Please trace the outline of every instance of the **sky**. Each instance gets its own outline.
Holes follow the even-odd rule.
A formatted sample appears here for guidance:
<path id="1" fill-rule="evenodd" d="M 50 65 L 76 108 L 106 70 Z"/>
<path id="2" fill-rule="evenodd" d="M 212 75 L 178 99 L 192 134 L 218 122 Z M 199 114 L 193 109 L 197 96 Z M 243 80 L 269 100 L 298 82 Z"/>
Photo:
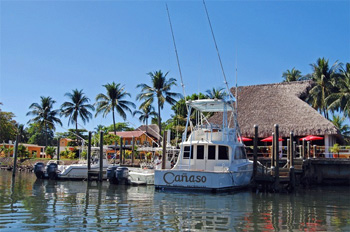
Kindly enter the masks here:
<path id="1" fill-rule="evenodd" d="M 135 87 L 141 83 L 152 84 L 147 73 L 161 70 L 177 80 L 177 86 L 171 89 L 175 92 L 183 93 L 166 7 L 168 5 L 182 72 L 185 95 L 202 92 L 213 88 L 225 88 L 224 80 L 202 0 L 184 1 L 86 1 L 82 0 L 30 1 L 12 1 L 0 0 L 0 94 L 1 110 L 15 113 L 15 120 L 24 125 L 32 118 L 26 115 L 31 104 L 40 101 L 40 96 L 51 96 L 56 102 L 53 107 L 57 109 L 69 99 L 63 95 L 75 89 L 82 90 L 93 104 L 97 94 L 106 92 L 103 85 L 114 82 L 122 84 L 131 95 L 130 101 L 139 106 L 136 96 L 141 90 Z M 229 87 L 236 86 L 236 75 L 238 86 L 275 83 L 282 82 L 282 73 L 294 67 L 305 75 L 312 72 L 310 64 L 315 63 L 318 58 L 325 57 L 332 64 L 337 61 L 344 63 L 350 62 L 350 0 L 340 1 L 257 1 L 212 1 L 207 0 L 206 4 Z M 79 120 L 80 127 L 91 131 L 99 124 L 112 125 L 112 114 L 104 118 L 100 115 L 93 118 L 85 125 Z M 63 132 L 75 125 L 68 125 L 67 118 L 61 118 L 64 127 L 57 126 L 57 132 Z M 162 115 L 163 120 L 169 119 L 172 112 L 169 105 L 165 105 Z M 142 124 L 128 113 L 127 120 L 131 126 L 137 127 Z M 117 122 L 123 122 L 122 117 L 116 116 Z"/>

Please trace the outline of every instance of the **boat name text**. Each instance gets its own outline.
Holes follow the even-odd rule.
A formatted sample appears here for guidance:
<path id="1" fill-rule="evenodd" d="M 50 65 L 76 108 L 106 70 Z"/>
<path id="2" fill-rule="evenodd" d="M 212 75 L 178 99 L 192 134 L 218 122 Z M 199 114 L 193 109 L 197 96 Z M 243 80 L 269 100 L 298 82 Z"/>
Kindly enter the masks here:
<path id="1" fill-rule="evenodd" d="M 189 176 L 185 173 L 181 175 L 175 175 L 175 174 L 170 172 L 166 172 L 163 177 L 163 180 L 168 184 L 172 184 L 175 182 L 182 182 L 199 183 L 206 183 L 207 179 L 206 176 L 196 175 L 191 175 Z"/>

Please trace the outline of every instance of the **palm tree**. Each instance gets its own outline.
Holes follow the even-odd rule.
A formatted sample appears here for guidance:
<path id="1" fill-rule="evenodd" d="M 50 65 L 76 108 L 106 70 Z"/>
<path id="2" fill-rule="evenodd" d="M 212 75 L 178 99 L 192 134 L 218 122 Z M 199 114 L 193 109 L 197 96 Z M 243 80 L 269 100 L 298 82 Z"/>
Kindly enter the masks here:
<path id="1" fill-rule="evenodd" d="M 289 82 L 302 80 L 300 79 L 302 78 L 301 71 L 297 70 L 294 66 L 291 70 L 286 69 L 288 70 L 285 72 L 283 72 L 282 77 L 284 79 L 283 82 Z"/>
<path id="2" fill-rule="evenodd" d="M 339 110 L 343 111 L 345 116 L 350 118 L 350 63 L 347 63 L 345 69 L 341 68 L 341 76 L 335 84 L 337 87 L 337 91 L 332 93 L 326 98 L 326 102 L 329 104 L 328 108 L 332 110 Z"/>
<path id="3" fill-rule="evenodd" d="M 224 92 L 224 88 L 217 88 L 219 89 L 212 88 L 212 90 L 206 90 L 207 95 L 205 96 L 208 97 L 210 99 L 222 99 L 227 95 L 225 91 Z"/>
<path id="4" fill-rule="evenodd" d="M 138 115 L 140 115 L 138 119 L 142 122 L 146 124 L 146 135 L 148 132 L 148 120 L 150 116 L 157 116 L 157 112 L 156 114 L 154 107 L 151 105 L 146 105 L 143 107 L 139 107 L 140 111 L 137 110 L 133 112 L 133 116 Z"/>
<path id="5" fill-rule="evenodd" d="M 93 129 L 97 132 L 97 133 L 101 131 L 103 131 L 105 134 L 107 132 L 107 128 L 104 126 L 100 124 L 98 125 Z"/>
<path id="6" fill-rule="evenodd" d="M 328 119 L 328 108 L 325 100 L 331 93 L 334 89 L 334 85 L 331 84 L 339 77 L 339 65 L 336 61 L 329 69 L 328 61 L 324 58 L 319 58 L 315 64 L 311 64 L 313 69 L 312 78 L 315 84 L 310 91 L 308 96 L 307 101 L 310 105 L 321 113 Z"/>
<path id="7" fill-rule="evenodd" d="M 80 117 L 84 124 L 89 121 L 92 117 L 90 110 L 93 111 L 94 109 L 93 105 L 89 104 L 90 99 L 86 97 L 82 90 L 74 89 L 76 90 L 72 90 L 72 94 L 68 92 L 64 95 L 68 97 L 70 101 L 64 102 L 61 106 L 61 115 L 66 116 L 64 117 L 69 117 L 68 123 L 68 127 L 70 123 L 75 124 L 75 125 L 77 140 L 78 142 L 78 117 Z"/>
<path id="8" fill-rule="evenodd" d="M 112 111 L 114 131 L 115 136 L 116 135 L 115 118 L 115 110 L 125 121 L 126 119 L 126 115 L 125 111 L 129 111 L 131 115 L 132 113 L 132 109 L 131 111 L 130 107 L 136 108 L 135 104 L 132 102 L 125 100 L 124 100 L 127 96 L 131 97 L 131 95 L 124 90 L 124 86 L 120 86 L 120 83 L 117 84 L 114 82 L 110 84 L 103 85 L 103 87 L 105 87 L 107 92 L 106 95 L 101 93 L 96 96 L 96 112 L 95 116 L 96 116 L 101 113 L 103 113 L 103 117 L 104 117 Z"/>
<path id="9" fill-rule="evenodd" d="M 137 95 L 136 100 L 145 100 L 139 107 L 144 107 L 147 105 L 151 105 L 156 97 L 157 99 L 158 116 L 159 135 L 161 135 L 161 114 L 160 110 L 164 108 L 164 103 L 167 102 L 173 106 L 176 102 L 175 98 L 181 97 L 181 94 L 172 92 L 170 92 L 172 86 L 175 85 L 176 87 L 176 79 L 173 78 L 165 79 L 169 72 L 163 74 L 161 70 L 153 72 L 149 72 L 147 75 L 151 76 L 152 86 L 143 83 L 136 86 L 141 88 L 141 93 Z"/>
<path id="10" fill-rule="evenodd" d="M 333 119 L 331 121 L 339 130 L 341 135 L 344 135 L 342 136 L 346 137 L 350 135 L 350 129 L 349 125 L 348 125 L 344 123 L 345 119 L 344 117 L 340 117 L 339 115 L 333 115 Z"/>
<path id="11" fill-rule="evenodd" d="M 62 127 L 62 123 L 60 119 L 55 116 L 58 115 L 60 110 L 53 110 L 53 104 L 57 102 L 50 97 L 46 97 L 40 96 L 41 100 L 40 104 L 38 103 L 32 103 L 29 107 L 30 111 L 25 115 L 31 115 L 35 117 L 27 122 L 29 123 L 27 124 L 34 123 L 38 124 L 40 129 L 44 129 L 45 131 L 46 137 L 45 146 L 47 146 L 48 138 L 48 130 L 55 130 L 55 123 L 59 123 Z"/>

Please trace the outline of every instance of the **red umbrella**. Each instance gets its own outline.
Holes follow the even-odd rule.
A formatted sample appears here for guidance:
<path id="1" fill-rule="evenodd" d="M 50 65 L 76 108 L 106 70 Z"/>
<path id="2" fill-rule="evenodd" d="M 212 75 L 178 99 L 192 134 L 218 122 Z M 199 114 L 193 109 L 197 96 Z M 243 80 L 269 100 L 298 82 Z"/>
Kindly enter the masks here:
<path id="1" fill-rule="evenodd" d="M 266 138 L 261 140 L 263 142 L 272 142 L 273 140 L 273 136 L 270 136 Z M 285 141 L 280 137 L 279 137 L 279 141 Z"/>
<path id="2" fill-rule="evenodd" d="M 301 138 L 300 137 L 300 141 L 304 140 L 308 141 L 319 140 L 323 140 L 323 137 L 311 135 L 308 135 L 308 136 Z"/>
<path id="3" fill-rule="evenodd" d="M 242 137 L 242 139 L 243 142 L 252 141 L 253 141 L 253 139 L 245 137 L 242 136 L 241 139 L 239 136 L 238 138 L 238 142 L 239 140 L 240 142 Z"/>

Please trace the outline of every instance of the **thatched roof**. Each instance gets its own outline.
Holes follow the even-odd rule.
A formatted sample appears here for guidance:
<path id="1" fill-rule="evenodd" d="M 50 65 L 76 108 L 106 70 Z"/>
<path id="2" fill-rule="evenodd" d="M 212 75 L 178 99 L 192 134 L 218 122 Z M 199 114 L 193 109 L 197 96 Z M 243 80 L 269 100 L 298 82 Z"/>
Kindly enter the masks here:
<path id="1" fill-rule="evenodd" d="M 159 140 L 159 137 L 160 139 L 158 132 L 159 134 L 159 129 L 158 125 L 154 124 L 150 124 L 149 126 L 148 124 L 147 133 L 150 137 L 151 136 L 156 139 Z M 135 130 L 147 131 L 146 130 L 146 125 L 142 125 Z"/>
<path id="2" fill-rule="evenodd" d="M 338 135 L 339 131 L 330 121 L 325 118 L 303 100 L 312 86 L 312 82 L 308 81 L 296 82 L 258 85 L 238 87 L 238 122 L 243 136 L 250 137 L 254 137 L 254 125 L 259 125 L 259 138 L 270 136 L 274 130 L 274 124 L 278 124 L 280 136 L 287 138 L 292 130 L 295 136 L 318 135 L 324 135 L 329 134 Z M 210 122 L 215 123 L 222 123 L 222 114 L 219 113 L 210 118 Z M 235 93 L 235 87 L 230 90 Z"/>

